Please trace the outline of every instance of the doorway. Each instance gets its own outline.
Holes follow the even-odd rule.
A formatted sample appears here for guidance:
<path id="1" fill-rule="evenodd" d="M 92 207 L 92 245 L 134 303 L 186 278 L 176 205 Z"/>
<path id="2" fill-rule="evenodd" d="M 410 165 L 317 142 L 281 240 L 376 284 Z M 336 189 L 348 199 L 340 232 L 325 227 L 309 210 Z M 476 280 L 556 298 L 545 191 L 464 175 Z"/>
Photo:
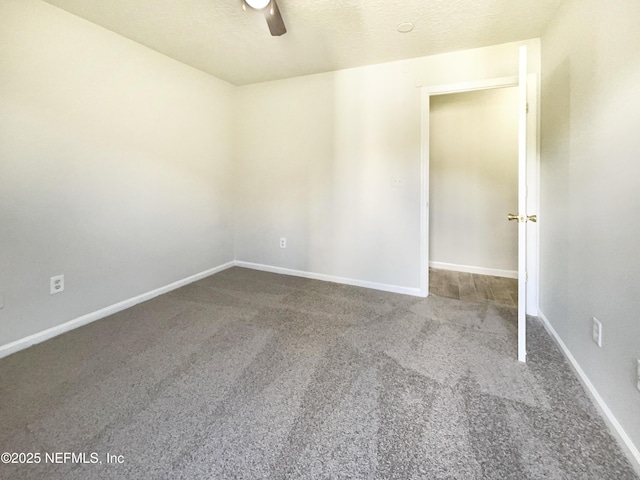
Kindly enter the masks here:
<path id="1" fill-rule="evenodd" d="M 495 303 L 517 308 L 518 246 L 518 229 L 506 221 L 505 212 L 518 211 L 518 87 L 505 87 L 432 96 L 430 104 L 429 138 L 430 142 L 429 202 L 430 206 L 429 249 L 430 294 L 463 300 Z"/>
<path id="2" fill-rule="evenodd" d="M 508 215 L 509 220 L 517 220 L 518 241 L 518 359 L 522 362 L 526 362 L 526 315 L 538 315 L 538 287 L 539 231 L 536 214 L 539 204 L 539 175 L 538 100 L 539 96 L 537 74 L 527 74 L 527 53 L 525 45 L 519 48 L 519 70 L 517 76 L 488 79 L 444 85 L 422 86 L 422 124 L 420 220 L 420 294 L 427 297 L 429 290 L 429 248 L 428 244 L 430 208 L 429 200 L 430 150 L 429 124 L 430 120 L 430 103 L 433 96 L 454 93 L 518 86 L 518 209 L 516 213 Z"/>

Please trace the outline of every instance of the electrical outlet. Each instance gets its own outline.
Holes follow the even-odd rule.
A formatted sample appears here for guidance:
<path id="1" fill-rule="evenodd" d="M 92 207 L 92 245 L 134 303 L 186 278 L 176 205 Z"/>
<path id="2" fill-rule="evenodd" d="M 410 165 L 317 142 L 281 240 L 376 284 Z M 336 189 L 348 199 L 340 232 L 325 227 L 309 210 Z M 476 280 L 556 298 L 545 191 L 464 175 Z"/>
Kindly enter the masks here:
<path id="1" fill-rule="evenodd" d="M 392 180 L 392 186 L 398 188 L 403 186 L 403 182 L 401 177 L 393 177 Z"/>
<path id="2" fill-rule="evenodd" d="M 593 317 L 592 320 L 592 338 L 595 343 L 600 347 L 602 347 L 602 324 L 597 318 Z"/>
<path id="3" fill-rule="evenodd" d="M 65 287 L 64 286 L 64 275 L 58 275 L 50 278 L 50 294 L 55 294 L 63 292 Z"/>
<path id="4" fill-rule="evenodd" d="M 287 248 L 287 241 L 285 237 L 281 237 L 280 240 L 280 248 Z"/>

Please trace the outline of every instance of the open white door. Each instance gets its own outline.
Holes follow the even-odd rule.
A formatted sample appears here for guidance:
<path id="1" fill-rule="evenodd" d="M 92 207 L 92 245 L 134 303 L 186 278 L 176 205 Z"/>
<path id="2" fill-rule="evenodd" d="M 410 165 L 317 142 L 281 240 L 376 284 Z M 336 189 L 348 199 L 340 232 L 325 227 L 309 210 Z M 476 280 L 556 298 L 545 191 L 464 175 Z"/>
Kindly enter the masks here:
<path id="1" fill-rule="evenodd" d="M 422 95 L 422 126 L 421 197 L 420 288 L 420 296 L 427 296 L 429 291 L 428 273 L 429 201 L 429 150 L 430 96 L 466 92 L 494 88 L 519 86 L 518 110 L 519 114 L 518 145 L 518 214 L 509 214 L 509 220 L 518 220 L 518 359 L 522 362 L 526 362 L 526 320 L 527 300 L 531 301 L 529 307 L 531 315 L 537 315 L 537 231 L 527 227 L 527 222 L 537 222 L 536 215 L 527 216 L 527 202 L 531 210 L 537 210 L 538 200 L 537 186 L 539 181 L 538 156 L 536 141 L 536 121 L 528 122 L 528 103 L 532 101 L 532 113 L 537 110 L 537 97 L 535 93 L 537 86 L 535 74 L 528 78 L 527 69 L 527 46 L 522 46 L 519 50 L 519 76 L 497 78 L 451 84 L 435 85 L 421 85 Z M 529 172 L 532 189 L 528 192 L 528 183 L 527 172 Z M 527 253 L 527 236 L 529 232 L 530 251 Z M 529 300 L 527 296 L 528 289 L 531 294 Z M 528 276 L 527 261 L 530 269 Z M 531 284 L 527 285 L 530 276 Z M 528 90 L 532 90 L 530 97 Z"/>
<path id="2" fill-rule="evenodd" d="M 526 270 L 527 262 L 527 223 L 529 219 L 526 212 L 527 202 L 527 46 L 521 46 L 519 52 L 519 94 L 518 107 L 519 111 L 518 156 L 518 215 L 510 214 L 509 220 L 518 220 L 518 360 L 526 363 L 526 291 L 527 274 Z M 531 218 L 535 222 L 535 217 Z"/>

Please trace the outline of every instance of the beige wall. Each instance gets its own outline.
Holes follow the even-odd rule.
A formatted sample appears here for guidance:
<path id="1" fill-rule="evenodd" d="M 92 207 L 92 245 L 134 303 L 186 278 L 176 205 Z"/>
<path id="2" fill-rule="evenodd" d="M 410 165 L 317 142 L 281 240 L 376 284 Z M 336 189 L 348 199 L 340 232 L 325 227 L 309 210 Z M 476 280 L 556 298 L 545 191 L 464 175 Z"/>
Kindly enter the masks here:
<path id="1" fill-rule="evenodd" d="M 640 281 L 640 253 L 638 247 L 640 232 L 638 181 L 640 177 L 640 54 L 640 30 L 637 24 L 640 17 L 640 1 L 624 0 L 604 3 L 598 0 L 574 0 L 566 3 L 542 37 L 543 76 L 542 80 L 541 181 L 541 309 L 635 445 L 640 448 L 640 392 L 637 388 L 637 360 L 640 356 L 640 298 L 637 292 Z M 603 345 L 600 349 L 591 339 L 591 319 L 594 315 L 603 323 Z"/>
<path id="2" fill-rule="evenodd" d="M 517 225 L 506 221 L 507 213 L 518 211 L 518 88 L 512 87 L 456 94 L 432 96 L 430 102 L 430 256 L 430 262 L 450 264 L 475 269 L 503 270 L 517 276 Z"/>
<path id="3" fill-rule="evenodd" d="M 23 0 L 0 3 L 0 293 L 6 306 L 0 310 L 0 346 L 229 261 L 233 259 L 233 229 L 230 191 L 233 87 L 42 2 Z M 53 296 L 49 295 L 49 276 L 65 274 L 66 292 Z"/>

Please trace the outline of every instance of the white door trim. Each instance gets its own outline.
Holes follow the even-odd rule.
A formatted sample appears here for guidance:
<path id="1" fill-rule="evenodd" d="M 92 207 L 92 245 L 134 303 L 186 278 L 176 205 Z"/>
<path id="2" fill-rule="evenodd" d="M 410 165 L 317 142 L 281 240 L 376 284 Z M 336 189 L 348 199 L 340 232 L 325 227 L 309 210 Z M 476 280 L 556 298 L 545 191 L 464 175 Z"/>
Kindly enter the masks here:
<path id="1" fill-rule="evenodd" d="M 508 77 L 503 77 L 473 81 L 439 85 L 421 86 L 422 90 L 428 92 L 429 96 L 447 94 L 468 92 L 472 91 L 508 87 L 517 86 L 519 82 L 518 76 L 510 76 Z"/>
<path id="2" fill-rule="evenodd" d="M 518 206 L 517 215 L 522 218 L 517 222 L 518 234 L 518 342 L 518 360 L 526 363 L 526 304 L 528 275 L 527 274 L 527 226 L 529 222 L 526 220 L 528 215 L 527 208 L 527 178 L 528 164 L 527 160 L 528 146 L 527 142 L 528 124 L 527 47 L 522 45 L 519 49 L 519 75 L 518 98 Z"/>
<path id="3" fill-rule="evenodd" d="M 421 91 L 421 179 L 420 212 L 420 295 L 426 297 L 429 290 L 428 274 L 429 208 L 429 144 L 430 99 L 431 95 L 439 95 L 453 93 L 460 93 L 478 90 L 518 86 L 518 76 L 514 76 L 438 85 L 427 85 L 419 87 Z M 539 173 L 538 104 L 538 79 L 536 74 L 528 74 L 528 86 L 529 110 L 527 143 L 528 155 L 528 185 L 527 210 L 530 214 L 538 212 L 539 200 Z M 539 284 L 538 268 L 539 262 L 539 224 L 529 224 L 528 241 L 528 273 L 526 314 L 535 316 L 538 314 Z"/>
<path id="4" fill-rule="evenodd" d="M 420 295 L 424 297 L 428 297 L 429 287 L 429 277 L 428 273 L 429 263 L 429 166 L 430 159 L 429 155 L 430 143 L 429 135 L 430 123 L 430 98 L 431 94 L 427 87 L 421 87 L 421 168 L 420 207 Z"/>

